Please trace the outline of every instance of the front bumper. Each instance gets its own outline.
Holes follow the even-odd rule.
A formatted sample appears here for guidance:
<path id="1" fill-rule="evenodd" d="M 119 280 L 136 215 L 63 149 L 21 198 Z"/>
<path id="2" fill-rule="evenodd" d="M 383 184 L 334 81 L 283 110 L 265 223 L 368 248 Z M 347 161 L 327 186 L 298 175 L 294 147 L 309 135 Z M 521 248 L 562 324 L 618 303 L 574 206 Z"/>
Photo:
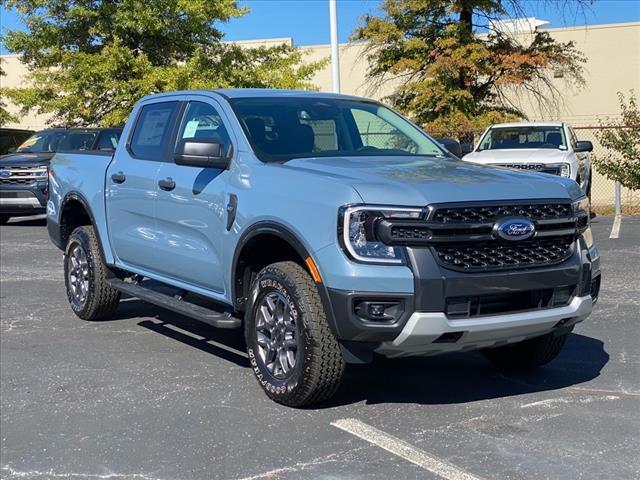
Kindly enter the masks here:
<path id="1" fill-rule="evenodd" d="M 599 252 L 588 235 L 576 240 L 574 252 L 570 258 L 556 265 L 526 269 L 476 273 L 458 272 L 445 268 L 437 262 L 428 248 L 407 248 L 408 263 L 413 275 L 413 293 L 349 290 L 326 288 L 325 303 L 328 317 L 349 361 L 369 361 L 372 351 L 388 356 L 427 355 L 451 351 L 470 350 L 516 342 L 553 331 L 565 332 L 588 316 L 599 292 L 600 282 Z M 394 318 L 384 321 L 373 321 L 363 318 L 359 309 L 363 302 L 395 303 Z M 459 310 L 465 303 L 481 305 L 477 309 Z"/>
<path id="2" fill-rule="evenodd" d="M 390 357 L 395 357 L 436 354 L 457 351 L 476 350 L 481 348 L 492 347 L 518 342 L 548 333 L 558 328 L 566 329 L 585 319 L 591 313 L 593 301 L 591 295 L 576 297 L 565 307 L 492 316 L 486 316 L 470 319 L 449 319 L 445 313 L 431 312 L 417 312 L 413 313 L 398 336 L 391 341 L 382 342 L 375 352 Z M 441 337 L 447 340 L 440 342 Z"/>
<path id="3" fill-rule="evenodd" d="M 46 209 L 47 193 L 47 186 L 46 181 L 35 183 L 31 185 L 2 185 L 0 188 L 0 213 L 14 215 L 29 215 L 45 213 Z"/>

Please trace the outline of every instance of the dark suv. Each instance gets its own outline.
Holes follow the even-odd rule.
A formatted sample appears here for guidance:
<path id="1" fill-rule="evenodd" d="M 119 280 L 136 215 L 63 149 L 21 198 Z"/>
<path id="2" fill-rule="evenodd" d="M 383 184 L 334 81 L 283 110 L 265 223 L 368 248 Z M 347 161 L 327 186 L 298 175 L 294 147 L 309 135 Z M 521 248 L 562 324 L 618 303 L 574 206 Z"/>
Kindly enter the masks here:
<path id="1" fill-rule="evenodd" d="M 45 213 L 48 193 L 48 166 L 51 159 L 56 152 L 63 151 L 82 151 L 95 150 L 109 152 L 114 151 L 122 131 L 122 128 L 87 128 L 85 129 L 48 129 L 33 134 L 17 147 L 13 153 L 0 156 L 0 223 L 4 224 L 13 216 L 20 216 Z"/>

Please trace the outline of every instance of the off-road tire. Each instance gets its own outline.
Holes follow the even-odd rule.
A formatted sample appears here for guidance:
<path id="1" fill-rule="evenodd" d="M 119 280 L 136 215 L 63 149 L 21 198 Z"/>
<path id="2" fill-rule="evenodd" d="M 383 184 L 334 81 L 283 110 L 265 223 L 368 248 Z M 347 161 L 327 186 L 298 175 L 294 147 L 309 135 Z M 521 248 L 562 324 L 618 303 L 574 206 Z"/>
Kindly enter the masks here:
<path id="1" fill-rule="evenodd" d="M 101 320 L 109 317 L 114 313 L 118 306 L 120 298 L 120 292 L 107 285 L 108 269 L 103 262 L 97 236 L 92 226 L 82 226 L 74 229 L 69 238 L 65 249 L 64 262 L 64 273 L 67 296 L 72 309 L 77 316 L 85 320 Z M 78 244 L 86 254 L 88 269 L 88 280 L 89 286 L 84 301 L 80 302 L 74 296 L 71 289 L 69 271 L 71 267 L 70 254 Z"/>
<path id="2" fill-rule="evenodd" d="M 10 220 L 11 216 L 2 214 L 4 215 L 0 215 L 0 224 L 3 225 L 7 223 Z"/>
<path id="3" fill-rule="evenodd" d="M 272 399 L 278 403 L 293 407 L 300 407 L 326 400 L 333 396 L 339 388 L 345 367 L 345 363 L 338 342 L 329 327 L 317 287 L 307 271 L 295 262 L 287 261 L 268 265 L 259 272 L 252 284 L 248 305 L 245 315 L 245 335 L 251 368 L 264 391 Z M 294 315 L 300 347 L 297 351 L 295 364 L 288 378 L 279 379 L 272 375 L 259 354 L 256 325 L 258 318 L 258 310 L 263 300 L 270 292 L 284 295 L 295 309 Z"/>
<path id="4" fill-rule="evenodd" d="M 555 359 L 562 349 L 566 341 L 569 334 L 555 335 L 549 332 L 548 334 L 513 344 L 493 348 L 489 348 L 482 350 L 483 355 L 489 360 L 497 366 L 504 369 L 531 369 L 545 365 Z"/>

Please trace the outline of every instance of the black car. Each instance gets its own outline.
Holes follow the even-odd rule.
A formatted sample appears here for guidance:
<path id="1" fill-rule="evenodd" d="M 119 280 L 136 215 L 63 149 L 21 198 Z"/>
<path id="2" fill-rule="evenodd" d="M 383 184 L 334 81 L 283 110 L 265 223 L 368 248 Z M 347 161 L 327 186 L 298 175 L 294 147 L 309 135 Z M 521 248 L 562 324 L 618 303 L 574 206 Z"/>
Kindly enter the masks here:
<path id="1" fill-rule="evenodd" d="M 61 151 L 95 150 L 114 151 L 122 131 L 122 128 L 87 128 L 85 129 L 48 129 L 33 134 L 18 146 L 13 153 L 0 156 L 0 223 L 4 224 L 13 216 L 20 216 L 45 213 L 48 194 L 48 165 L 55 153 Z"/>
<path id="2" fill-rule="evenodd" d="M 21 144 L 34 133 L 34 130 L 6 128 L 0 128 L 0 155 L 4 155 L 8 153 L 13 153 L 17 148 Z"/>

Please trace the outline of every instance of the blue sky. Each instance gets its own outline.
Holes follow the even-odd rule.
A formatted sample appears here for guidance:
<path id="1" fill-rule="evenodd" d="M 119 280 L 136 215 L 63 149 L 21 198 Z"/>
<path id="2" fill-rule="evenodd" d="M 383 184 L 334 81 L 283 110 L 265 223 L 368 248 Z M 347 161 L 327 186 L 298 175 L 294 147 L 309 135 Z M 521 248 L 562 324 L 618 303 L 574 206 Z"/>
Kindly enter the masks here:
<path id="1" fill-rule="evenodd" d="M 328 23 L 329 11 L 327 0 L 244 0 L 239 3 L 250 7 L 250 13 L 221 27 L 226 34 L 226 40 L 256 39 L 280 37 L 292 37 L 296 45 L 308 45 L 329 43 Z M 547 2 L 536 0 L 526 0 L 523 5 L 527 15 L 550 21 L 552 27 L 640 21 L 640 0 L 597 0 L 584 14 L 575 12 L 575 8 L 569 7 L 564 13 L 560 13 Z M 346 41 L 358 24 L 360 16 L 370 13 L 376 13 L 380 0 L 338 0 L 338 16 L 340 41 Z M 2 30 L 7 29 L 21 28 L 20 18 L 14 13 L 0 8 L 0 22 Z M 7 53 L 1 46 L 0 53 Z"/>

